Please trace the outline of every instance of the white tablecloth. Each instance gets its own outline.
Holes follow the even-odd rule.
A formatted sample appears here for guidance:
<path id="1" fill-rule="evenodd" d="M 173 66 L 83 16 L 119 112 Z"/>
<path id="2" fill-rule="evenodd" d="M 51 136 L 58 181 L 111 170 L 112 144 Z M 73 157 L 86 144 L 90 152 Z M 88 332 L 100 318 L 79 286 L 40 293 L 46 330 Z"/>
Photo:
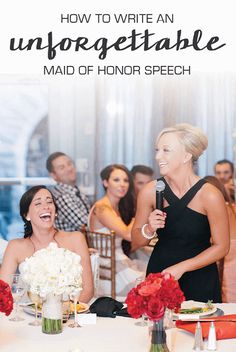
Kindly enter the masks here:
<path id="1" fill-rule="evenodd" d="M 46 335 L 41 332 L 41 327 L 33 327 L 28 325 L 28 322 L 33 320 L 32 316 L 23 313 L 25 320 L 21 322 L 12 322 L 7 319 L 10 319 L 1 313 L 0 318 L 0 352 L 68 352 L 78 347 L 84 352 L 144 352 L 148 351 L 149 341 L 147 327 L 140 327 L 135 325 L 135 319 L 118 317 L 113 319 L 111 318 L 97 318 L 97 324 L 84 326 L 81 328 L 73 329 L 65 326 L 62 334 L 54 335 Z M 192 334 L 177 329 L 167 330 L 171 352 L 188 352 L 192 351 L 194 339 Z M 232 352 L 236 351 L 236 339 L 217 341 L 218 352 Z M 224 310 L 225 314 L 236 313 L 236 304 L 221 304 L 217 306 Z"/>

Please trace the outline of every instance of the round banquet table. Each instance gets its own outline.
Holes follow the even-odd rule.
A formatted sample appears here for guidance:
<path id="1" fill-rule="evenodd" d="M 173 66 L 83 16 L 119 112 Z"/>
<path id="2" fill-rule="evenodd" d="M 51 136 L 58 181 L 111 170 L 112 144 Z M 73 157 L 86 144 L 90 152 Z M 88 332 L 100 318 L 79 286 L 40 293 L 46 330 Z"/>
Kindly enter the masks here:
<path id="1" fill-rule="evenodd" d="M 148 351 L 149 342 L 148 331 L 147 327 L 140 327 L 135 325 L 135 320 L 131 318 L 118 317 L 114 318 L 102 318 L 98 317 L 96 325 L 87 325 L 80 328 L 69 328 L 66 324 L 62 333 L 57 335 L 48 335 L 41 332 L 41 327 L 28 326 L 28 322 L 33 320 L 32 316 L 22 312 L 22 314 L 25 320 L 20 322 L 11 322 L 4 314 L 0 313 L 0 351 L 3 352 L 60 352 L 69 352 L 78 349 L 84 352 L 128 352 L 132 351 L 139 352 L 144 352 Z M 187 352 L 192 351 L 194 340 L 194 335 L 175 328 L 167 330 L 168 344 L 171 352 Z M 221 340 L 217 342 L 217 352 L 231 352 L 236 351 L 236 339 L 229 339 L 227 340 Z M 220 304 L 216 306 L 220 308 L 227 314 L 236 314 L 236 304 Z"/>

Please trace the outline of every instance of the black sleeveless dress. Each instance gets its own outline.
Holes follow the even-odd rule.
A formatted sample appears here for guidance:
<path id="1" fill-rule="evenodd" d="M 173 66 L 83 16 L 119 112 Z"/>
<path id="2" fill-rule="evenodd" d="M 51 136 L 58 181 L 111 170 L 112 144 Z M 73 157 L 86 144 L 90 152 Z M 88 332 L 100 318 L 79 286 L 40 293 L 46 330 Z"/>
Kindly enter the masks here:
<path id="1" fill-rule="evenodd" d="M 169 205 L 164 210 L 167 214 L 166 223 L 165 228 L 157 230 L 159 239 L 155 246 L 149 261 L 146 274 L 160 272 L 168 267 L 193 257 L 210 247 L 210 228 L 207 216 L 197 212 L 187 207 L 188 204 L 206 181 L 201 179 L 180 199 L 174 194 L 164 178 L 162 179 L 166 186 L 164 193 L 164 197 L 167 201 Z M 186 300 L 193 300 L 205 302 L 212 300 L 216 303 L 221 303 L 221 294 L 219 278 L 216 264 L 214 263 L 198 270 L 187 272 L 180 278 L 179 283 L 181 288 L 184 293 Z"/>

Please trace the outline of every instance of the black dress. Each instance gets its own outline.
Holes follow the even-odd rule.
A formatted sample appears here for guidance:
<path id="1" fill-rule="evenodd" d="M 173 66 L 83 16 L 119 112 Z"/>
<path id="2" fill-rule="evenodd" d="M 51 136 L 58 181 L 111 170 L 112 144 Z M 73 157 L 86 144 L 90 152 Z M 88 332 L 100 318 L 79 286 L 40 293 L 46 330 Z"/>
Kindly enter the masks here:
<path id="1" fill-rule="evenodd" d="M 166 181 L 162 178 L 166 186 L 164 193 L 164 197 L 167 201 L 169 205 L 164 210 L 167 214 L 165 228 L 158 230 L 158 234 L 159 240 L 154 248 L 147 267 L 147 274 L 152 273 L 160 272 L 168 267 L 193 257 L 210 247 L 210 228 L 207 216 L 197 212 L 187 207 L 189 203 L 206 181 L 201 179 L 180 199 L 173 193 Z M 187 272 L 180 278 L 179 283 L 181 288 L 184 293 L 186 300 L 193 300 L 205 302 L 212 300 L 217 303 L 221 303 L 221 293 L 218 273 L 216 264 L 214 263 L 198 270 Z"/>

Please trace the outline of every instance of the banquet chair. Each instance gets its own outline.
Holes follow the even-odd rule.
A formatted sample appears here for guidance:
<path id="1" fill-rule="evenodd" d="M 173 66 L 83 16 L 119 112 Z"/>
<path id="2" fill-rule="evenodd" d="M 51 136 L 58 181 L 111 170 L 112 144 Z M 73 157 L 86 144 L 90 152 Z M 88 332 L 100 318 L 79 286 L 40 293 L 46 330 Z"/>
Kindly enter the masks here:
<path id="1" fill-rule="evenodd" d="M 115 299 L 116 297 L 116 281 L 115 283 L 116 275 L 116 269 L 115 246 L 115 232 L 111 231 L 107 233 L 98 231 L 92 231 L 86 228 L 83 228 L 82 231 L 85 234 L 87 242 L 89 248 L 93 248 L 97 250 L 99 254 L 99 280 L 107 280 L 111 281 L 111 297 Z"/>
<path id="2" fill-rule="evenodd" d="M 99 257 L 100 257 L 98 252 L 93 252 L 95 253 L 91 253 L 90 256 L 91 266 L 93 275 L 94 291 L 94 297 L 97 297 L 97 295 L 99 284 Z"/>

